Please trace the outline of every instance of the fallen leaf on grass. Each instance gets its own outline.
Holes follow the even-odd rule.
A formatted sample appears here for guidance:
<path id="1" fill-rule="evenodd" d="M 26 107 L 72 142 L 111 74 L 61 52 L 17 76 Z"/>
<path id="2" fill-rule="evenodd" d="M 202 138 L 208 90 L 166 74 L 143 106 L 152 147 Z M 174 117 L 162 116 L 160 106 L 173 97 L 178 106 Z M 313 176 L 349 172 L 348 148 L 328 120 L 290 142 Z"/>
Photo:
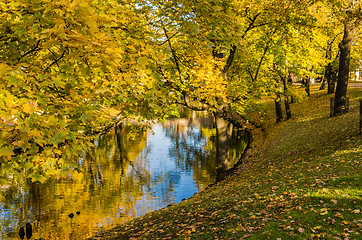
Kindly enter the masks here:
<path id="1" fill-rule="evenodd" d="M 351 212 L 354 213 L 359 214 L 361 211 L 358 209 L 356 209 Z"/>
<path id="2" fill-rule="evenodd" d="M 320 215 L 324 215 L 328 214 L 328 210 L 324 208 L 320 210 L 320 212 L 321 210 Z"/>

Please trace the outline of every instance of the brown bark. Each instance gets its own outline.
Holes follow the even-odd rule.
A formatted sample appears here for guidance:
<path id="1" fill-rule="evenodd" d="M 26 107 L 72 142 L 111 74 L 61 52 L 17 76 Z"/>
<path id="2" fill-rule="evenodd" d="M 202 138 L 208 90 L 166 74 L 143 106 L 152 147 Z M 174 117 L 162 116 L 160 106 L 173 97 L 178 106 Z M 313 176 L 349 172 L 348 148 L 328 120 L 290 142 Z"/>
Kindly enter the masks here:
<path id="1" fill-rule="evenodd" d="M 279 98 L 277 99 L 275 99 L 276 114 L 277 118 L 277 123 L 283 120 L 283 116 L 281 103 L 281 99 Z"/>
<path id="2" fill-rule="evenodd" d="M 362 135 L 362 99 L 359 100 L 360 104 L 360 123 L 359 130 L 359 134 Z"/>
<path id="3" fill-rule="evenodd" d="M 344 24 L 344 34 L 342 42 L 339 45 L 340 53 L 339 62 L 338 79 L 335 94 L 334 114 L 339 114 L 343 112 L 345 104 L 347 91 L 348 81 L 349 77 L 350 55 L 352 43 L 356 29 L 354 22 L 350 21 Z"/>
<path id="4" fill-rule="evenodd" d="M 328 86 L 327 93 L 329 94 L 334 93 L 334 85 L 332 77 L 332 71 L 333 71 L 332 67 L 332 63 L 330 62 L 329 62 L 325 68 L 324 78 L 324 82 L 327 82 Z M 326 59 L 331 60 L 332 56 L 332 47 L 330 41 L 328 43 L 326 55 Z M 322 90 L 322 85 L 321 88 L 320 90 Z"/>
<path id="5" fill-rule="evenodd" d="M 217 170 L 217 178 L 222 178 L 222 174 L 227 170 L 230 168 L 230 155 L 229 151 L 230 139 L 230 131 L 229 122 L 225 119 L 224 118 L 224 114 L 226 106 L 226 104 L 221 104 L 218 108 L 214 115 L 215 119 L 217 133 L 216 136 L 216 146 Z"/>
<path id="6" fill-rule="evenodd" d="M 339 34 L 337 34 L 333 39 L 329 39 L 328 43 L 327 44 L 326 57 L 325 57 L 328 62 L 328 63 L 325 67 L 325 69 L 322 83 L 320 89 L 321 90 L 325 89 L 325 86 L 326 82 L 328 86 L 327 90 L 327 93 L 330 94 L 334 93 L 336 78 L 337 74 L 336 69 L 333 68 L 335 60 L 336 62 L 337 60 L 338 55 L 333 62 L 334 63 L 331 62 L 332 58 L 332 46 L 334 42 Z"/>
<path id="7" fill-rule="evenodd" d="M 287 120 L 291 118 L 292 115 L 291 112 L 289 103 L 288 98 L 285 100 L 285 108 L 286 112 Z"/>
<path id="8" fill-rule="evenodd" d="M 326 81 L 325 74 L 322 79 L 321 84 L 319 90 L 324 90 L 326 85 Z"/>
<path id="9" fill-rule="evenodd" d="M 362 135 L 362 97 L 359 101 L 359 134 Z"/>
<path id="10" fill-rule="evenodd" d="M 335 91 L 335 85 L 337 77 L 337 71 L 331 67 L 328 80 L 328 85 L 327 94 L 333 94 Z"/>
<path id="11" fill-rule="evenodd" d="M 309 98 L 310 95 L 310 77 L 306 77 L 303 81 L 304 81 L 305 89 L 306 92 Z"/>

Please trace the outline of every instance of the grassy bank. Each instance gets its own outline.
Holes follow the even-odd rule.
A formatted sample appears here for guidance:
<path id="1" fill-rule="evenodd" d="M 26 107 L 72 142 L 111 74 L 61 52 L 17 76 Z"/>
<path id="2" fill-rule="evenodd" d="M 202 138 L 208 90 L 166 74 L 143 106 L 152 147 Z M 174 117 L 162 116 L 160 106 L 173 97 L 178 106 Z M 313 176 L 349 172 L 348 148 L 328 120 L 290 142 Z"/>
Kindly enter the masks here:
<path id="1" fill-rule="evenodd" d="M 241 165 L 234 175 L 180 203 L 164 209 L 150 213 L 133 221 L 108 231 L 92 239 L 241 239 L 245 238 L 252 239 L 361 239 L 362 221 L 362 191 L 361 187 L 362 177 L 361 167 L 362 153 L 362 137 L 358 135 L 359 104 L 357 99 L 362 97 L 362 90 L 349 89 L 350 103 L 350 113 L 329 119 L 329 95 L 315 90 L 309 100 L 291 105 L 293 115 L 292 119 L 275 124 L 273 112 L 270 112 L 271 120 L 265 123 L 268 129 L 266 133 L 256 131 L 254 146 L 250 151 L 245 164 Z"/>

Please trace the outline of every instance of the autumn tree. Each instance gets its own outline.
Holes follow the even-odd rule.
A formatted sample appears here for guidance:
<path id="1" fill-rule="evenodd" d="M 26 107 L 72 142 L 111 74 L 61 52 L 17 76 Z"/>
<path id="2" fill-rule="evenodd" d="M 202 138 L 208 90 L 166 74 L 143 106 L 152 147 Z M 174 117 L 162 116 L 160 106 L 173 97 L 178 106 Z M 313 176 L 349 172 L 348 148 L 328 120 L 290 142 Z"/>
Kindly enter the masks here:
<path id="1" fill-rule="evenodd" d="M 274 65 L 281 69 L 293 70 L 311 76 L 311 69 L 318 68 L 314 61 L 315 42 L 307 39 L 304 28 L 315 21 L 308 12 L 312 3 L 306 0 L 296 1 L 283 0 L 259 1 L 254 0 L 238 1 L 221 0 L 205 1 L 168 0 L 120 1 L 114 0 L 102 1 L 80 0 L 70 1 L 16 0 L 0 2 L 0 19 L 3 23 L 0 29 L 0 130 L 0 159 L 2 175 L 11 170 L 23 169 L 28 170 L 33 180 L 43 180 L 46 175 L 59 175 L 67 167 L 64 159 L 78 153 L 80 144 L 90 145 L 94 134 L 128 119 L 144 120 L 164 117 L 177 112 L 175 103 L 196 110 L 206 110 L 213 114 L 216 122 L 219 169 L 227 169 L 229 164 L 229 147 L 232 117 L 237 113 L 241 119 L 251 101 L 269 92 L 275 92 L 277 85 L 270 77 L 270 68 Z M 280 42 L 288 47 L 278 49 Z M 14 156 L 14 148 L 18 149 L 18 155 Z M 298 42 L 298 48 L 289 47 Z M 286 38 L 292 32 L 294 37 Z"/>
<path id="2" fill-rule="evenodd" d="M 354 40 L 355 34 L 359 27 L 362 21 L 362 4 L 358 1 L 351 0 L 343 1 L 339 1 L 330 1 L 331 6 L 337 19 L 340 21 L 343 26 L 343 39 L 339 44 L 339 48 L 340 52 L 339 59 L 338 78 L 337 85 L 335 93 L 334 108 L 334 114 L 339 114 L 345 110 L 345 105 L 349 75 L 350 59 L 352 44 Z"/>
<path id="3" fill-rule="evenodd" d="M 137 8 L 132 1 L 97 1 L 83 0 L 69 1 L 18 0 L 14 1 L 1 1 L 0 6 L 0 72 L 0 160 L 2 176 L 14 170 L 25 170 L 33 180 L 43 181 L 47 175 L 59 175 L 70 167 L 64 160 L 77 153 L 80 144 L 90 145 L 94 132 L 99 132 L 116 121 L 127 119 L 153 119 L 154 115 L 162 116 L 168 109 L 161 106 L 164 101 L 162 91 L 155 86 L 149 71 L 147 59 L 154 55 L 153 49 L 147 47 L 150 38 L 142 15 L 137 13 Z M 114 117 L 106 110 L 111 107 L 116 107 L 118 112 Z M 68 145 L 66 154 L 62 151 L 66 143 Z M 15 156 L 14 149 L 19 150 Z"/>
<path id="4" fill-rule="evenodd" d="M 139 8 L 148 11 L 148 19 L 151 30 L 155 33 L 154 37 L 156 44 L 160 47 L 158 52 L 160 58 L 157 62 L 157 68 L 161 78 L 162 86 L 168 89 L 175 102 L 195 110 L 207 110 L 214 115 L 217 132 L 217 137 L 219 169 L 227 169 L 229 161 L 230 122 L 234 119 L 228 119 L 229 113 L 236 112 L 243 116 L 248 102 L 271 90 L 269 88 L 274 86 L 268 79 L 265 66 L 274 37 L 285 27 L 290 23 L 300 22 L 309 4 L 307 0 L 297 4 L 293 1 L 271 1 L 263 2 L 251 0 L 245 1 L 175 1 L 143 1 L 138 4 Z"/>

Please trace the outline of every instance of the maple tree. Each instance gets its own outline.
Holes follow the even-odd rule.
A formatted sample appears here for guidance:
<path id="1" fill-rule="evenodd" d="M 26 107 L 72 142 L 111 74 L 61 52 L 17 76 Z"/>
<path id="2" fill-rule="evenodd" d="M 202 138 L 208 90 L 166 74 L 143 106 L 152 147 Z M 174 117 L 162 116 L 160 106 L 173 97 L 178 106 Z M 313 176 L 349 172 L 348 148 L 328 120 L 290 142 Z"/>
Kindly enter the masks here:
<path id="1" fill-rule="evenodd" d="M 338 114 L 345 111 L 346 100 L 348 81 L 349 78 L 350 58 L 352 46 L 356 32 L 358 29 L 362 20 L 362 4 L 358 1 L 351 0 L 343 1 L 339 1 L 331 1 L 331 8 L 332 8 L 336 18 L 338 19 L 343 26 L 343 38 L 339 45 L 340 53 L 339 57 L 338 80 L 336 89 L 335 93 L 334 108 L 334 114 Z"/>
<path id="2" fill-rule="evenodd" d="M 220 169 L 224 170 L 229 167 L 229 136 L 232 126 L 230 122 L 235 123 L 235 119 L 230 119 L 230 113 L 235 112 L 243 117 L 250 102 L 275 88 L 274 81 L 270 79 L 269 69 L 271 56 L 270 49 L 278 49 L 278 44 L 274 43 L 274 38 L 289 26 L 291 19 L 301 26 L 312 20 L 309 14 L 305 18 L 303 14 L 308 6 L 308 2 L 298 3 L 291 1 L 284 1 L 282 5 L 275 1 L 262 2 L 250 0 L 250 1 L 146 1 L 139 3 L 140 8 L 148 10 L 150 24 L 160 47 L 159 54 L 164 54 L 164 59 L 158 62 L 158 72 L 163 76 L 164 86 L 172 93 L 175 102 L 195 110 L 207 110 L 214 114 L 217 132 L 217 157 Z"/>
<path id="3" fill-rule="evenodd" d="M 168 110 L 160 106 L 164 101 L 162 92 L 153 85 L 152 79 L 148 76 L 147 63 L 143 60 L 154 53 L 147 46 L 147 33 L 141 16 L 137 14 L 135 5 L 131 0 L 121 4 L 116 1 L 54 1 L 21 0 L 17 1 L 1 1 L 0 6 L 0 18 L 3 24 L 0 29 L 0 118 L 0 150 L 1 176 L 14 169 L 26 169 L 34 180 L 44 180 L 44 175 L 55 174 L 68 167 L 60 156 L 64 143 L 70 143 L 72 151 L 68 151 L 69 155 L 77 153 L 76 142 L 93 138 L 92 133 L 101 129 L 116 121 L 132 118 L 145 119 L 153 119 L 154 114 L 161 115 Z M 118 113 L 114 120 L 108 117 L 107 107 L 117 107 Z M 20 149 L 18 156 L 14 156 L 13 149 Z M 85 144 L 91 144 L 88 140 Z"/>
<path id="4" fill-rule="evenodd" d="M 291 72 L 305 79 L 318 76 L 325 61 L 323 46 L 327 45 L 328 33 L 322 34 L 325 29 L 334 28 L 316 26 L 315 22 L 322 25 L 329 20 L 312 8 L 319 5 L 320 1 L 257 1 L 253 0 L 239 1 L 220 0 L 210 1 L 163 0 L 121 1 L 61 0 L 57 1 L 25 0 L 0 2 L 0 18 L 3 23 L 0 29 L 0 105 L 1 123 L 0 158 L 3 174 L 13 169 L 27 169 L 34 180 L 44 180 L 43 175 L 58 174 L 65 165 L 64 157 L 76 154 L 80 144 L 90 145 L 95 132 L 100 132 L 127 119 L 145 120 L 166 117 L 177 113 L 176 104 L 186 106 L 194 110 L 207 110 L 214 115 L 216 124 L 219 168 L 224 170 L 229 167 L 229 147 L 233 116 L 239 115 L 238 121 L 248 122 L 245 113 L 255 100 L 265 94 L 291 96 L 296 92 L 285 82 Z M 341 2 L 331 0 L 324 8 L 329 8 L 334 12 Z M 62 148 L 67 142 L 70 146 L 65 153 Z M 22 154 L 14 156 L 14 147 Z M 116 109 L 114 114 L 110 114 L 110 109 Z"/>

